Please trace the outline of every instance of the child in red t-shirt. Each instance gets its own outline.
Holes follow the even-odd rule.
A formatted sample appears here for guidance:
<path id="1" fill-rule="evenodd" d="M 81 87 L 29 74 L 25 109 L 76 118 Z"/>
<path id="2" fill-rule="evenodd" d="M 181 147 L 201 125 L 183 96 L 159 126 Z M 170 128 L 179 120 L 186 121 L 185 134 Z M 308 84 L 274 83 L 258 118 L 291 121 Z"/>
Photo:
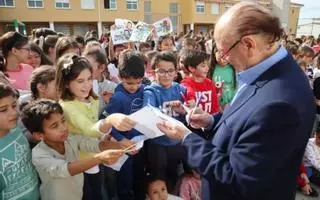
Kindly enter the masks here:
<path id="1" fill-rule="evenodd" d="M 208 61 L 208 55 L 204 52 L 193 50 L 183 50 L 182 53 L 184 60 L 182 61 L 187 70 L 190 72 L 190 76 L 185 78 L 181 82 L 181 84 L 186 87 L 187 90 L 185 98 L 185 102 L 189 102 L 190 107 L 191 106 L 195 105 L 196 99 L 200 98 L 200 104 L 201 108 L 207 112 L 207 113 L 212 114 L 220 111 L 219 110 L 218 99 L 216 90 L 215 85 L 211 80 L 207 78 L 208 70 L 209 72 Z"/>

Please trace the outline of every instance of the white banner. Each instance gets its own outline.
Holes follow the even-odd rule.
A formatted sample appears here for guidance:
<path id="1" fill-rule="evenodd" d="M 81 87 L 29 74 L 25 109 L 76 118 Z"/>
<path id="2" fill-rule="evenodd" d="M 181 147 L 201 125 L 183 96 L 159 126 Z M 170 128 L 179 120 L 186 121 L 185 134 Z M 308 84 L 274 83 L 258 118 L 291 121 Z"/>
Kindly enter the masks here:
<path id="1" fill-rule="evenodd" d="M 124 28 L 129 30 L 131 31 L 133 30 L 135 26 L 133 22 L 129 20 L 125 19 L 115 19 L 115 25 L 119 27 L 124 27 Z"/>
<path id="2" fill-rule="evenodd" d="M 146 42 L 148 38 L 152 31 L 152 25 L 150 25 L 146 23 L 139 21 L 135 26 L 135 27 L 132 32 L 130 39 L 130 41 L 141 42 Z"/>
<path id="3" fill-rule="evenodd" d="M 168 17 L 166 18 L 165 18 L 156 22 L 153 24 L 157 35 L 158 37 L 166 35 L 171 33 L 172 31 L 173 33 L 173 28 L 171 19 Z"/>
<path id="4" fill-rule="evenodd" d="M 114 45 L 126 43 L 128 43 L 131 35 L 131 32 L 127 29 L 126 29 L 123 27 L 113 26 L 111 29 L 111 35 L 112 41 Z"/>

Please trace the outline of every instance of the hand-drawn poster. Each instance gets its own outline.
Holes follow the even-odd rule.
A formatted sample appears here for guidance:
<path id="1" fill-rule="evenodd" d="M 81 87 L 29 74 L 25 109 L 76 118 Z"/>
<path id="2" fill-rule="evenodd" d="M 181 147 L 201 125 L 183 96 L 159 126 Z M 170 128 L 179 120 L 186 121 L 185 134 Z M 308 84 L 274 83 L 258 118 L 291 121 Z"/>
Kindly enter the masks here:
<path id="1" fill-rule="evenodd" d="M 152 29 L 152 25 L 150 25 L 140 21 L 141 22 L 138 22 L 132 32 L 130 39 L 130 41 L 141 42 L 146 42 L 148 38 L 151 33 Z"/>
<path id="2" fill-rule="evenodd" d="M 114 45 L 126 43 L 128 43 L 131 35 L 131 32 L 127 29 L 126 29 L 123 27 L 113 26 L 111 29 L 111 35 L 112 41 Z"/>
<path id="3" fill-rule="evenodd" d="M 115 25 L 119 27 L 123 27 L 131 32 L 133 31 L 131 30 L 133 30 L 135 26 L 133 22 L 129 20 L 125 19 L 115 19 Z"/>
<path id="4" fill-rule="evenodd" d="M 158 37 L 166 35 L 172 32 L 173 32 L 173 28 L 171 19 L 168 17 L 166 18 L 165 18 L 156 22 L 153 24 L 157 35 Z"/>

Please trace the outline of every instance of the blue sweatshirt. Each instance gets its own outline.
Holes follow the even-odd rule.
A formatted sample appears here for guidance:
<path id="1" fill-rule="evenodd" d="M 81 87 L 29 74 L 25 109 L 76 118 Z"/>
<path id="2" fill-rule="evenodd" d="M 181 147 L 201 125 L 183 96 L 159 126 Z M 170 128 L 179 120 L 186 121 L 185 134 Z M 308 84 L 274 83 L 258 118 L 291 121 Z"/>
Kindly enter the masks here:
<path id="1" fill-rule="evenodd" d="M 171 87 L 170 88 L 166 88 L 162 86 L 157 83 L 154 82 L 150 85 L 145 87 L 143 94 L 143 106 L 145 106 L 149 104 L 152 106 L 159 108 L 163 111 L 168 115 L 173 117 L 182 122 L 185 122 L 184 115 L 181 115 L 175 112 L 169 107 L 168 106 L 168 102 L 173 101 L 179 100 L 179 101 L 183 102 L 182 96 L 181 94 L 182 92 L 185 96 L 186 90 L 183 86 L 182 86 L 175 82 L 173 82 Z M 166 136 L 163 136 L 149 140 L 151 142 L 162 145 L 168 146 L 175 145 L 179 143 L 178 141 L 171 140 Z"/>
<path id="2" fill-rule="evenodd" d="M 106 113 L 109 115 L 115 113 L 120 113 L 128 115 L 142 108 L 143 102 L 143 94 L 144 88 L 143 84 L 136 92 L 137 93 L 132 94 L 126 91 L 122 84 L 119 84 L 115 89 L 115 93 L 114 93 L 104 111 L 104 113 Z M 112 127 L 112 131 L 111 135 L 118 141 L 120 141 L 125 138 L 130 139 L 136 136 L 141 135 L 141 133 L 134 129 L 124 132 L 118 130 Z"/>

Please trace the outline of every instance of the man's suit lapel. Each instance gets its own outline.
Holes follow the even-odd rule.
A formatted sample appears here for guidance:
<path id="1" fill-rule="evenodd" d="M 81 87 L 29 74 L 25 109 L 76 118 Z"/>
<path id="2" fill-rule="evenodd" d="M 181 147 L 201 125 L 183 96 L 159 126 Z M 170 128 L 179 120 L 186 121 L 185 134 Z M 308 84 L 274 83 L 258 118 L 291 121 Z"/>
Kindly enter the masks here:
<path id="1" fill-rule="evenodd" d="M 259 88 L 255 85 L 249 85 L 244 89 L 234 101 L 231 106 L 228 107 L 224 112 L 221 118 L 218 123 L 215 127 L 214 130 L 216 131 L 217 129 L 223 121 L 240 108 L 256 93 L 256 89 Z"/>

